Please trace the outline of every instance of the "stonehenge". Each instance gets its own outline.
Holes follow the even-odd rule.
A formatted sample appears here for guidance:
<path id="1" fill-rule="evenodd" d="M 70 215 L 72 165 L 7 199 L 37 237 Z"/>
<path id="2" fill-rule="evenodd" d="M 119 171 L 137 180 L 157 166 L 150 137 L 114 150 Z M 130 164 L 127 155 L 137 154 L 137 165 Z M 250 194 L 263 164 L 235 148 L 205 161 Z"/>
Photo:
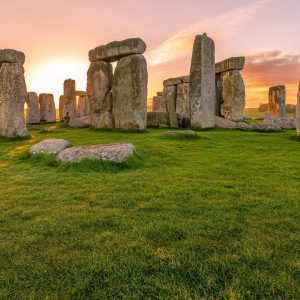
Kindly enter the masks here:
<path id="1" fill-rule="evenodd" d="M 245 57 L 232 57 L 216 64 L 216 93 L 215 110 L 216 116 L 220 116 L 232 121 L 243 121 L 243 114 L 245 107 L 245 85 L 242 76 L 240 72 L 243 68 L 245 63 Z"/>
<path id="2" fill-rule="evenodd" d="M 77 116 L 80 117 L 82 117 L 90 115 L 90 106 L 89 99 L 86 93 L 82 93 L 80 94 L 76 93 L 78 98 L 77 112 Z"/>
<path id="3" fill-rule="evenodd" d="M 197 128 L 211 128 L 215 127 L 215 118 L 214 120 L 215 112 L 215 48 L 214 41 L 205 34 L 196 36 L 194 43 L 192 58 L 191 62 L 189 96 L 190 98 L 191 120 L 191 126 Z"/>
<path id="4" fill-rule="evenodd" d="M 23 65 L 25 61 L 25 57 L 24 53 L 10 49 L 0 50 L 0 135 L 11 138 L 14 137 L 25 137 L 28 135 L 24 116 L 24 106 L 27 94 L 27 89 L 25 81 Z"/>
<path id="5" fill-rule="evenodd" d="M 35 92 L 28 92 L 27 95 L 26 102 L 27 106 L 26 123 L 27 124 L 36 124 L 40 123 L 41 118 L 40 113 L 39 97 L 38 96 Z"/>
<path id="6" fill-rule="evenodd" d="M 162 92 L 158 92 L 157 94 L 158 95 L 153 97 L 152 106 L 152 112 L 166 112 L 166 103 L 165 103 L 163 98 L 163 94 Z"/>
<path id="7" fill-rule="evenodd" d="M 300 81 L 299 83 L 298 89 L 297 100 L 296 117 L 296 124 L 297 136 L 300 137 Z"/>
<path id="8" fill-rule="evenodd" d="M 39 95 L 40 112 L 41 116 L 41 122 L 48 122 L 46 123 L 52 122 L 56 122 L 56 111 L 54 99 L 54 95 L 50 94 L 43 93 Z"/>
<path id="9" fill-rule="evenodd" d="M 286 97 L 286 93 L 285 86 L 281 85 L 277 86 L 274 86 L 269 89 L 269 101 L 268 112 L 270 116 L 275 117 L 285 117 L 286 112 L 285 109 Z"/>
<path id="10" fill-rule="evenodd" d="M 143 54 L 146 49 L 146 44 L 139 37 L 122 41 L 117 41 L 101 46 L 97 47 L 89 52 L 89 59 L 91 63 L 87 75 L 87 92 L 90 102 L 91 125 L 95 128 L 103 128 L 110 129 L 114 128 L 125 129 L 140 129 L 142 130 L 146 128 L 147 114 L 147 93 L 148 77 L 147 64 Z M 113 74 L 112 62 L 117 62 L 116 68 Z"/>

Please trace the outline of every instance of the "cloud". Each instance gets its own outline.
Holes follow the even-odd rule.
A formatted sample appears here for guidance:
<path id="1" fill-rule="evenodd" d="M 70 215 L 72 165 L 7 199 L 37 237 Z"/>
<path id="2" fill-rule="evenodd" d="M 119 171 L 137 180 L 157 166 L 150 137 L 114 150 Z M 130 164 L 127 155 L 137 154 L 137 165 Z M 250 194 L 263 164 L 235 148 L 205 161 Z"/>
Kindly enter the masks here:
<path id="1" fill-rule="evenodd" d="M 205 32 L 210 36 L 216 40 L 219 40 L 234 36 L 240 31 L 245 23 L 264 6 L 271 2 L 273 0 L 259 0 L 236 9 L 229 12 L 223 13 L 213 18 L 210 18 L 199 21 L 185 28 L 168 39 L 151 51 L 149 53 L 147 58 L 151 66 L 154 66 L 175 60 L 191 54 L 195 35 Z"/>

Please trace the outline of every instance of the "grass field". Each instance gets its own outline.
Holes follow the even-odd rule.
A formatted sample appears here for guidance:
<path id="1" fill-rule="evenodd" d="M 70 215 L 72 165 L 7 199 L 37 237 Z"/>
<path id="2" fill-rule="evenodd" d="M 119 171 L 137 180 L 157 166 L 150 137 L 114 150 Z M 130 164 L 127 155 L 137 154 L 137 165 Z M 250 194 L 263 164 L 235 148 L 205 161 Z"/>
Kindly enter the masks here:
<path id="1" fill-rule="evenodd" d="M 201 131 L 197 139 L 173 139 L 162 136 L 165 130 L 151 129 L 144 133 L 106 132 L 87 129 L 63 129 L 57 133 L 42 134 L 37 131 L 31 131 L 32 139 L 20 141 L 0 140 L 0 299 L 300 299 L 300 142 L 293 138 L 295 130 L 278 133 L 263 133 L 219 130 Z M 98 143 L 131 142 L 137 147 L 137 155 L 122 165 L 84 162 L 78 165 L 58 165 L 53 157 L 30 158 L 26 153 L 31 145 L 43 139 L 51 137 L 68 139 L 74 145 L 86 145 Z"/>

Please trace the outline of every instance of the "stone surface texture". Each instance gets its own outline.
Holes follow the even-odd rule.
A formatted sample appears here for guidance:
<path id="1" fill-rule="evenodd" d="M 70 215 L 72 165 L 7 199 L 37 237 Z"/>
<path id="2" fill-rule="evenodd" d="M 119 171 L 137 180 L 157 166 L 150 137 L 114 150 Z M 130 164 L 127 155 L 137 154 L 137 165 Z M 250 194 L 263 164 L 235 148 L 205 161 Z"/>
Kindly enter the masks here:
<path id="1" fill-rule="evenodd" d="M 190 116 L 190 110 L 189 91 L 189 83 L 182 83 L 177 85 L 176 102 L 176 113 L 179 114 L 183 114 L 189 116 Z"/>
<path id="2" fill-rule="evenodd" d="M 68 79 L 64 81 L 64 95 L 63 112 L 62 114 L 63 120 L 66 116 L 68 112 L 70 119 L 71 120 L 75 118 L 76 118 L 76 84 L 75 80 L 69 79 Z"/>
<path id="3" fill-rule="evenodd" d="M 176 98 L 176 86 L 165 86 L 163 92 L 163 97 L 164 101 L 166 104 L 166 108 L 169 118 L 169 123 L 170 127 L 174 128 L 178 128 L 178 123 L 176 111 L 176 102 L 175 104 Z"/>
<path id="4" fill-rule="evenodd" d="M 197 128 L 211 128 L 215 126 L 215 118 L 214 120 L 215 112 L 215 48 L 214 41 L 205 34 L 196 36 L 193 49 L 190 74 L 190 88 L 189 95 L 190 93 L 191 116 L 191 126 Z"/>
<path id="5" fill-rule="evenodd" d="M 226 119 L 221 117 L 215 116 L 215 122 L 216 128 L 223 129 L 236 129 L 237 127 L 237 126 L 236 122 Z"/>
<path id="6" fill-rule="evenodd" d="M 87 116 L 80 117 L 70 120 L 69 126 L 75 128 L 82 128 L 91 126 L 91 119 L 90 115 L 85 115 Z"/>
<path id="7" fill-rule="evenodd" d="M 298 92 L 297 99 L 296 116 L 296 125 L 297 135 L 299 138 L 300 134 L 300 81 L 299 83 Z"/>
<path id="8" fill-rule="evenodd" d="M 26 123 L 29 124 L 39 124 L 41 119 L 40 114 L 39 98 L 37 94 L 34 92 L 31 92 L 27 93 L 26 103 L 27 103 Z"/>
<path id="9" fill-rule="evenodd" d="M 111 62 L 115 62 L 122 58 L 126 56 L 137 54 L 143 54 L 146 50 L 146 45 L 144 41 L 139 38 L 132 38 L 127 40 L 119 41 L 115 41 L 105 45 L 97 47 L 89 52 L 89 58 L 90 62 L 102 61 Z"/>
<path id="10" fill-rule="evenodd" d="M 215 64 L 215 70 L 216 74 L 226 72 L 233 70 L 241 70 L 244 68 L 245 62 L 245 57 L 232 57 Z"/>
<path id="11" fill-rule="evenodd" d="M 87 95 L 80 95 L 79 97 L 78 95 L 78 100 L 77 113 L 78 117 L 90 116 L 90 106 L 89 99 Z"/>
<path id="12" fill-rule="evenodd" d="M 27 94 L 27 90 L 24 75 L 24 69 L 22 63 L 12 63 L 9 61 L 18 61 L 17 56 L 19 55 L 23 56 L 25 54 L 19 54 L 20 52 L 12 50 L 1 50 L 0 53 L 1 60 L 0 65 L 0 136 L 13 137 L 24 137 L 28 135 L 25 122 L 24 113 L 24 105 Z M 9 62 L 2 62 L 7 60 Z"/>
<path id="13" fill-rule="evenodd" d="M 274 86 L 269 89 L 269 103 L 268 112 L 271 116 L 275 116 L 285 117 L 286 112 L 285 109 L 286 95 L 286 91 L 285 86 Z"/>
<path id="14" fill-rule="evenodd" d="M 55 122 L 56 120 L 56 111 L 54 97 L 52 94 L 50 94 L 43 93 L 39 95 L 39 99 L 41 118 L 41 122 Z"/>
<path id="15" fill-rule="evenodd" d="M 32 146 L 29 151 L 31 155 L 32 154 L 38 154 L 42 153 L 47 154 L 57 154 L 69 146 L 69 142 L 67 140 L 61 139 L 46 139 Z"/>
<path id="16" fill-rule="evenodd" d="M 166 112 L 166 102 L 165 104 L 164 99 L 162 95 L 161 96 L 157 96 L 153 97 L 152 106 L 152 112 Z"/>
<path id="17" fill-rule="evenodd" d="M 0 49 L 0 64 L 5 63 L 19 63 L 23 65 L 25 61 L 25 54 L 22 52 L 16 50 L 10 49 Z"/>
<path id="18" fill-rule="evenodd" d="M 79 147 L 75 147 L 66 149 L 59 154 L 57 158 L 58 161 L 67 162 L 79 162 L 83 159 L 101 160 L 105 161 L 122 162 L 134 153 L 135 149 L 134 145 L 127 143 L 121 143 L 117 144 L 107 144 Z"/>
<path id="19" fill-rule="evenodd" d="M 147 126 L 150 127 L 159 127 L 159 125 L 163 124 L 168 125 L 169 123 L 169 117 L 167 112 L 148 112 L 147 115 Z"/>
<path id="20" fill-rule="evenodd" d="M 116 67 L 113 78 L 112 88 L 113 112 L 115 128 L 130 129 L 140 129 L 142 130 L 146 128 L 147 118 L 147 91 L 148 79 L 147 64 L 143 55 L 130 55 L 119 60 Z"/>
<path id="21" fill-rule="evenodd" d="M 168 86 L 177 85 L 183 83 L 189 83 L 190 81 L 190 77 L 188 74 L 187 76 L 183 76 L 174 78 L 170 78 L 164 81 L 163 84 L 164 86 Z"/>
<path id="22" fill-rule="evenodd" d="M 87 93 L 89 100 L 90 104 L 91 124 L 93 128 L 100 128 L 109 129 L 114 128 L 114 121 L 112 113 L 112 98 L 111 91 L 113 72 L 112 64 L 101 61 L 95 62 L 90 65 L 87 76 Z"/>
<path id="23" fill-rule="evenodd" d="M 221 115 L 225 117 L 226 119 L 234 121 L 243 121 L 243 115 L 245 107 L 245 87 L 243 79 L 239 70 L 232 70 L 234 71 L 229 71 L 221 74 L 222 88 L 222 96 Z"/>
<path id="24" fill-rule="evenodd" d="M 195 136 L 196 134 L 196 132 L 192 130 L 178 130 L 176 131 L 170 131 L 166 132 L 166 135 L 169 136 Z"/>

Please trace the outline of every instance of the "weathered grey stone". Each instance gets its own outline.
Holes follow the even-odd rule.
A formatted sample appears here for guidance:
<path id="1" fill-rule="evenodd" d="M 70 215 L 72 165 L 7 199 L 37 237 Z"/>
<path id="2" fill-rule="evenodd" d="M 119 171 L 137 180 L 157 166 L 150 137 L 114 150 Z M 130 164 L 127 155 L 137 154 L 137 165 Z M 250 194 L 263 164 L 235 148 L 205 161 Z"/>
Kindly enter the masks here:
<path id="1" fill-rule="evenodd" d="M 216 116 L 215 117 L 215 122 L 216 128 L 223 129 L 235 129 L 237 128 L 237 124 L 234 122 L 230 120 Z"/>
<path id="2" fill-rule="evenodd" d="M 148 79 L 147 64 L 143 55 L 132 55 L 122 58 L 117 65 L 114 74 L 112 88 L 113 109 L 113 113 L 115 124 L 115 128 L 130 129 L 145 129 L 147 121 L 147 91 Z"/>
<path id="3" fill-rule="evenodd" d="M 236 123 L 237 125 L 237 129 L 243 130 L 246 131 L 252 131 L 254 129 L 253 125 L 243 122 L 238 122 Z"/>
<path id="4" fill-rule="evenodd" d="M 168 124 L 169 122 L 169 117 L 167 112 L 148 112 L 147 115 L 147 127 L 159 127 L 160 124 Z"/>
<path id="5" fill-rule="evenodd" d="M 299 83 L 298 92 L 297 99 L 296 116 L 296 124 L 297 136 L 300 136 L 300 81 Z"/>
<path id="6" fill-rule="evenodd" d="M 89 52 L 89 58 L 90 62 L 103 61 L 110 62 L 114 62 L 126 56 L 137 54 L 143 54 L 146 49 L 146 45 L 144 41 L 139 38 L 132 38 L 127 40 L 119 41 L 115 41 L 105 45 L 97 47 Z"/>
<path id="7" fill-rule="evenodd" d="M 243 121 L 243 115 L 245 107 L 245 87 L 243 79 L 239 71 L 234 70 L 227 72 L 221 74 L 222 88 L 222 96 L 221 115 L 230 120 L 235 121 Z"/>
<path id="8" fill-rule="evenodd" d="M 190 94 L 191 116 L 191 126 L 198 128 L 211 128 L 215 126 L 215 118 L 214 120 L 215 112 L 215 46 L 213 40 L 209 38 L 206 34 L 196 36 L 194 44 L 191 66 L 190 77 Z"/>
<path id="9" fill-rule="evenodd" d="M 177 88 L 176 107 L 176 113 L 185 115 L 190 116 L 190 109 L 189 90 L 189 83 L 180 83 L 182 84 L 178 84 Z"/>
<path id="10" fill-rule="evenodd" d="M 155 96 L 154 98 L 153 96 L 152 107 L 152 112 L 166 112 L 166 102 L 165 104 L 163 96 Z"/>
<path id="11" fill-rule="evenodd" d="M 19 63 L 23 65 L 25 61 L 25 54 L 19 51 L 11 49 L 0 49 L 0 64 L 5 63 Z"/>
<path id="12" fill-rule="evenodd" d="M 285 117 L 286 111 L 285 112 L 286 93 L 285 86 L 274 86 L 269 89 L 269 102 L 268 113 L 272 116 L 276 116 Z"/>
<path id="13" fill-rule="evenodd" d="M 101 160 L 106 161 L 121 162 L 125 160 L 135 152 L 135 148 L 132 144 L 124 143 L 118 144 L 108 144 L 89 146 L 68 148 L 63 151 L 58 155 L 57 160 L 63 162 L 79 162 L 83 159 Z"/>
<path id="14" fill-rule="evenodd" d="M 29 124 L 39 124 L 40 122 L 40 114 L 39 99 L 38 95 L 34 92 L 31 92 L 27 93 L 26 103 L 27 103 L 26 123 Z"/>
<path id="15" fill-rule="evenodd" d="M 59 153 L 69 146 L 69 142 L 63 139 L 46 139 L 32 146 L 29 151 L 31 155 L 32 154 L 38 154 L 42 153 L 47 154 L 57 154 Z"/>
<path id="16" fill-rule="evenodd" d="M 84 116 L 70 120 L 69 126 L 75 128 L 79 128 L 90 127 L 91 125 L 91 119 L 90 115 L 85 115 L 87 116 Z"/>
<path id="17" fill-rule="evenodd" d="M 112 85 L 113 69 L 111 64 L 101 61 L 95 62 L 90 65 L 87 75 L 87 93 L 89 100 L 90 104 L 91 124 L 93 128 L 99 128 L 110 129 L 114 128 L 114 122 L 112 112 L 112 100 L 111 89 Z"/>
<path id="18" fill-rule="evenodd" d="M 267 113 L 263 122 L 263 124 L 268 125 L 274 125 L 272 124 L 278 125 L 283 129 L 295 129 L 296 127 L 296 120 L 293 118 L 275 117 L 270 117 Z"/>
<path id="19" fill-rule="evenodd" d="M 174 128 L 178 128 L 178 122 L 176 112 L 176 103 L 175 105 L 176 97 L 176 86 L 165 86 L 163 92 L 163 99 L 166 104 L 166 107 L 169 118 L 169 125 Z"/>
<path id="20" fill-rule="evenodd" d="M 196 136 L 196 132 L 192 130 L 179 130 L 177 131 L 169 131 L 165 133 L 168 136 L 192 136 L 192 137 Z"/>
<path id="21" fill-rule="evenodd" d="M 245 57 L 232 57 L 215 64 L 215 70 L 216 74 L 230 71 L 235 70 L 241 70 L 244 68 L 245 62 Z"/>
<path id="22" fill-rule="evenodd" d="M 170 78 L 164 81 L 163 84 L 164 86 L 168 86 L 177 85 L 183 83 L 189 83 L 190 81 L 190 77 L 188 74 L 187 76 L 183 76 L 175 78 Z"/>
<path id="23" fill-rule="evenodd" d="M 278 132 L 282 130 L 280 126 L 280 125 L 274 123 L 270 123 L 266 124 L 267 123 L 264 123 L 260 124 L 253 124 L 252 127 L 253 125 L 253 130 L 267 132 Z"/>
<path id="24" fill-rule="evenodd" d="M 59 117 L 60 121 L 63 121 L 64 119 L 65 114 L 66 116 L 65 105 L 66 97 L 63 95 L 61 95 L 59 99 Z"/>
<path id="25" fill-rule="evenodd" d="M 68 115 L 70 118 L 70 120 L 76 118 L 76 84 L 75 80 L 69 79 L 64 81 L 64 99 L 63 104 L 62 115 L 63 119 Z"/>
<path id="26" fill-rule="evenodd" d="M 222 117 L 221 108 L 223 103 L 222 92 L 222 83 L 221 74 L 216 74 L 215 79 L 216 94 L 215 103 L 215 115 L 221 117 Z"/>
<path id="27" fill-rule="evenodd" d="M 0 63 L 0 135 L 8 137 L 24 137 L 28 135 L 24 118 L 24 104 L 26 99 L 27 93 L 25 80 L 24 75 L 24 69 L 22 63 Z"/>
<path id="28" fill-rule="evenodd" d="M 90 114 L 90 106 L 89 99 L 87 95 L 82 95 L 78 97 L 78 100 L 77 113 L 79 117 L 89 116 Z"/>
<path id="29" fill-rule="evenodd" d="M 39 95 L 40 110 L 41 116 L 41 121 L 44 122 L 55 122 L 56 120 L 56 110 L 55 106 L 54 97 L 52 94 L 47 94 L 43 93 Z"/>

